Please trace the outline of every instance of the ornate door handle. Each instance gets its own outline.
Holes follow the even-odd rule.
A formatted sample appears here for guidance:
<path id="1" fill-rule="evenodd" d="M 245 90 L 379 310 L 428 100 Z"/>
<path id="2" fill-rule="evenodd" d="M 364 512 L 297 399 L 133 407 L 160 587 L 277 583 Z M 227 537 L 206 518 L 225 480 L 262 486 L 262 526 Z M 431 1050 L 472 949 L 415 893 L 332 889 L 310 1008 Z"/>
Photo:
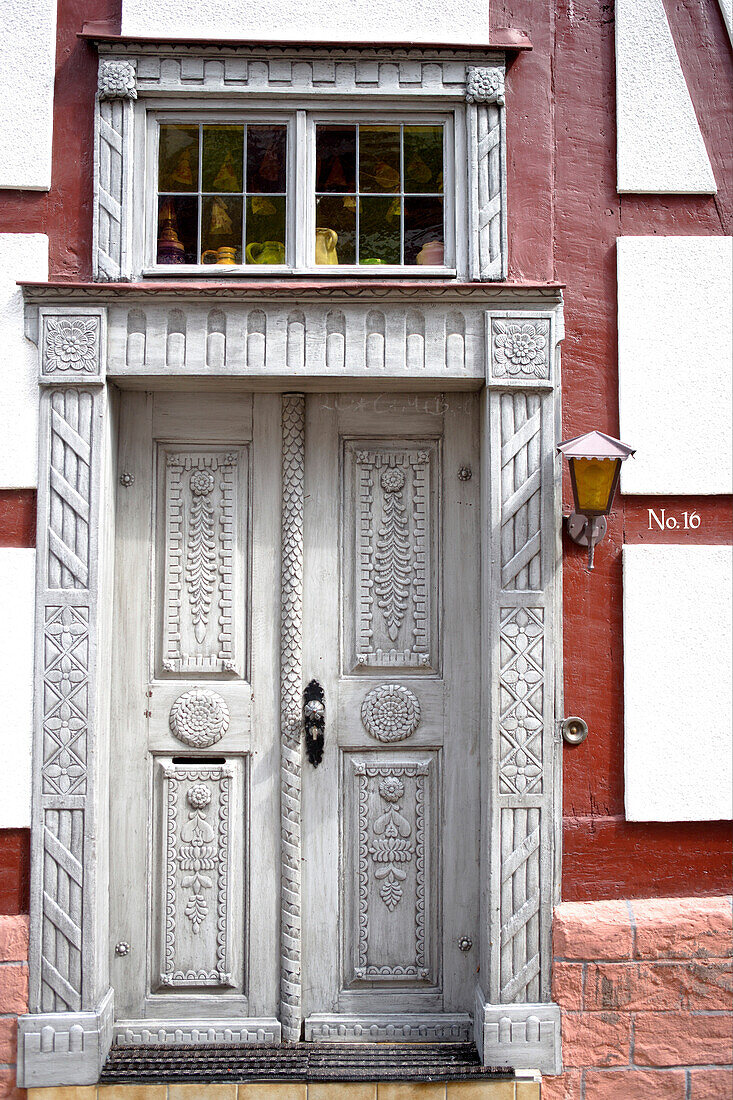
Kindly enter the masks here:
<path id="1" fill-rule="evenodd" d="M 319 682 L 314 679 L 307 686 L 303 694 L 303 723 L 305 731 L 305 740 L 306 754 L 310 763 L 316 768 L 322 761 L 325 737 L 325 697 L 323 689 Z"/>

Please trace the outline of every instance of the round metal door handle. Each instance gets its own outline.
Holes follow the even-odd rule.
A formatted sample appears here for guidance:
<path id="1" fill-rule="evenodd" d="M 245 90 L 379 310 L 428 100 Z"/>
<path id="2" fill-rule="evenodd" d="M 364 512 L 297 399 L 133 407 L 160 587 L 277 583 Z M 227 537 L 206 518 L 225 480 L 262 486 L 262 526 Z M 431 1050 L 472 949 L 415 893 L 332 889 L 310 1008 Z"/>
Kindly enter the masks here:
<path id="1" fill-rule="evenodd" d="M 579 745 L 588 737 L 588 728 L 587 724 L 582 718 L 575 716 L 569 716 L 562 721 L 561 728 L 562 736 L 566 743 L 573 745 Z"/>
<path id="2" fill-rule="evenodd" d="M 473 942 L 471 938 L 467 936 L 462 936 L 457 940 L 459 948 L 462 952 L 466 952 L 470 951 L 473 945 Z"/>
<path id="3" fill-rule="evenodd" d="M 115 954 L 120 957 L 127 956 L 130 951 L 130 945 L 126 942 L 122 941 L 117 943 L 115 947 Z"/>

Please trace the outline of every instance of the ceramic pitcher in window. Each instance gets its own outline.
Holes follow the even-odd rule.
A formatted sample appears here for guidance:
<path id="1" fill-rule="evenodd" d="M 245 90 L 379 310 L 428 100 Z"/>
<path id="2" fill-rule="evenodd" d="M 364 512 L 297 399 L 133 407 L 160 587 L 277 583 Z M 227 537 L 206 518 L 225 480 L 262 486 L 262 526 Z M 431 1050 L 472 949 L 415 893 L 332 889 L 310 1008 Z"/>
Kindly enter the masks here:
<path id="1" fill-rule="evenodd" d="M 315 259 L 317 264 L 338 264 L 338 257 L 336 247 L 338 236 L 334 230 L 327 228 L 318 228 L 316 231 L 316 238 Z"/>

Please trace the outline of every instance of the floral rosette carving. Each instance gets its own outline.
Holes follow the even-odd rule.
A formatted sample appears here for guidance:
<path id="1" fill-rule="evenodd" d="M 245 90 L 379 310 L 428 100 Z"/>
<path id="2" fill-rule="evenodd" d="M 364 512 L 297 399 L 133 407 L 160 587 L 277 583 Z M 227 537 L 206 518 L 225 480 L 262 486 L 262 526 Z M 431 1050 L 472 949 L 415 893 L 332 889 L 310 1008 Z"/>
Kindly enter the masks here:
<path id="1" fill-rule="evenodd" d="M 421 717 L 420 704 L 414 693 L 404 686 L 396 684 L 387 684 L 374 688 L 368 692 L 363 701 L 361 709 L 362 722 L 367 733 L 376 740 L 386 743 L 396 742 L 409 738 L 418 727 Z"/>
<path id="2" fill-rule="evenodd" d="M 173 704 L 170 711 L 169 724 L 171 732 L 177 739 L 194 748 L 208 747 L 219 741 L 227 731 L 230 719 L 229 711 L 225 700 L 216 692 L 206 689 L 193 689 L 182 694 Z"/>
<path id="3" fill-rule="evenodd" d="M 61 318 L 47 318 L 45 329 L 44 352 L 44 370 L 48 373 L 57 372 L 82 371 L 86 373 L 96 373 L 99 355 L 99 319 L 95 317 L 63 317 Z"/>
<path id="4" fill-rule="evenodd" d="M 470 103 L 489 103 L 494 102 L 500 106 L 504 105 L 504 74 L 501 70 L 494 68 L 472 68 L 468 70 L 466 88 L 466 100 Z"/>
<path id="5" fill-rule="evenodd" d="M 549 323 L 546 319 L 513 322 L 495 320 L 493 324 L 493 356 L 496 376 L 519 376 L 545 378 L 549 377 L 549 359 L 548 355 Z"/>
<path id="6" fill-rule="evenodd" d="M 101 63 L 98 76 L 98 90 L 100 99 L 127 98 L 133 100 L 137 98 L 136 83 L 136 73 L 134 65 L 128 60 L 106 60 Z"/>

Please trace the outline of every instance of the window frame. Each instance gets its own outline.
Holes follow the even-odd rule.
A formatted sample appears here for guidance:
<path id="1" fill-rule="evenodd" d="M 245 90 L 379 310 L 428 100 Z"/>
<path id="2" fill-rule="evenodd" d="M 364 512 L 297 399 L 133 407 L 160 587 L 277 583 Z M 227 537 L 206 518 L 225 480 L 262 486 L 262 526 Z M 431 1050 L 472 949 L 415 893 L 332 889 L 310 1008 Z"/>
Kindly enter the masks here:
<path id="1" fill-rule="evenodd" d="M 374 102 L 342 106 L 329 104 L 295 105 L 256 103 L 246 108 L 229 105 L 222 107 L 157 103 L 146 109 L 144 164 L 144 215 L 138 253 L 142 258 L 141 273 L 143 278 L 243 278 L 296 275 L 324 278 L 371 279 L 385 278 L 453 280 L 466 261 L 457 232 L 460 211 L 465 212 L 467 200 L 465 174 L 460 171 L 459 127 L 456 107 L 403 108 L 391 102 L 376 110 Z M 247 264 L 227 265 L 225 273 L 217 264 L 157 264 L 156 251 L 158 216 L 158 162 L 160 125 L 210 124 L 265 125 L 269 123 L 287 126 L 286 198 L 286 264 L 271 265 Z M 333 123 L 387 125 L 443 125 L 443 196 L 445 263 L 441 265 L 373 265 L 351 264 L 321 265 L 315 263 L 316 195 L 316 125 Z"/>

